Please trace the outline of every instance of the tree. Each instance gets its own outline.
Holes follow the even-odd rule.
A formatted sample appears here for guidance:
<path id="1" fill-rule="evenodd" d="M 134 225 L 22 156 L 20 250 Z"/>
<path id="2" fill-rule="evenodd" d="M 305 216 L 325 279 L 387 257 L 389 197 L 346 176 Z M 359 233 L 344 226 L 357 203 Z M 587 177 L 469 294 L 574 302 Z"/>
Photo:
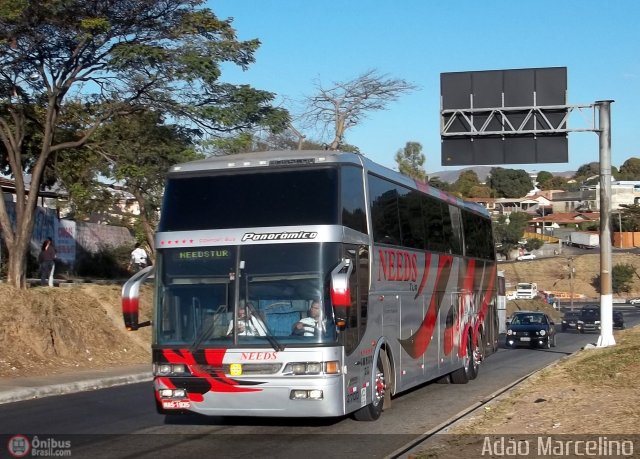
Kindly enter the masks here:
<path id="1" fill-rule="evenodd" d="M 528 173 L 522 169 L 518 170 L 506 169 L 498 167 L 490 169 L 490 175 L 487 179 L 487 185 L 494 189 L 498 197 L 516 198 L 525 196 L 533 187 L 532 181 Z"/>
<path id="2" fill-rule="evenodd" d="M 567 179 L 561 176 L 554 176 L 544 182 L 540 187 L 543 190 L 567 190 L 569 186 Z"/>
<path id="3" fill-rule="evenodd" d="M 258 125 L 265 125 L 277 131 L 285 127 L 289 120 L 287 111 L 270 106 L 274 94 L 246 86 L 219 82 L 221 63 L 228 62 L 247 69 L 259 44 L 258 40 L 238 41 L 230 20 L 219 20 L 210 9 L 200 9 L 201 0 L 126 0 L 106 2 L 96 0 L 32 1 L 0 0 L 0 138 L 3 162 L 8 164 L 16 186 L 14 227 L 7 211 L 4 196 L 0 196 L 0 222 L 9 254 L 8 281 L 16 286 L 25 287 L 25 261 L 33 228 L 36 203 L 46 167 L 58 152 L 84 145 L 103 123 L 117 116 L 142 109 L 155 110 L 179 120 L 187 120 L 203 129 L 220 133 L 237 132 Z M 31 173 L 30 194 L 25 193 L 25 175 Z"/>
<path id="4" fill-rule="evenodd" d="M 81 211 L 88 208 L 95 212 L 96 195 L 106 197 L 99 201 L 113 209 L 111 202 L 121 197 L 121 193 L 115 195 L 113 187 L 105 185 L 105 180 L 118 184 L 118 191 L 132 195 L 139 206 L 139 216 L 126 215 L 122 223 L 132 228 L 153 252 L 154 235 L 162 197 L 166 173 L 173 164 L 203 158 L 194 150 L 194 139 L 199 132 L 174 124 L 166 124 L 157 112 L 140 112 L 117 117 L 101 126 L 82 149 L 67 150 L 60 155 L 56 168 L 61 182 L 70 190 L 70 195 L 77 209 Z"/>
<path id="5" fill-rule="evenodd" d="M 428 181 L 428 184 L 433 187 L 444 191 L 449 191 L 451 190 L 451 186 L 448 182 L 442 181 L 439 177 L 435 176 L 434 177 L 430 177 Z"/>
<path id="6" fill-rule="evenodd" d="M 620 207 L 622 210 L 620 219 L 622 223 L 622 231 L 640 231 L 640 204 L 620 204 Z"/>
<path id="7" fill-rule="evenodd" d="M 493 224 L 494 236 L 495 242 L 500 244 L 498 251 L 508 258 L 512 250 L 518 246 L 518 242 L 522 237 L 524 233 L 524 230 L 530 217 L 529 215 L 523 212 L 512 212 L 509 216 L 501 215 L 497 221 Z"/>
<path id="8" fill-rule="evenodd" d="M 619 173 L 619 180 L 640 180 L 640 158 L 633 157 L 626 160 L 620 168 Z"/>
<path id="9" fill-rule="evenodd" d="M 630 291 L 633 278 L 636 273 L 634 266 L 626 263 L 618 264 L 613 266 L 611 275 L 612 291 L 617 294 L 629 292 Z M 597 291 L 600 292 L 601 286 L 601 275 L 598 274 L 592 278 L 592 284 Z"/>
<path id="10" fill-rule="evenodd" d="M 305 103 L 307 108 L 302 117 L 315 126 L 319 125 L 326 130 L 333 128 L 333 138 L 328 146 L 328 150 L 337 150 L 341 148 L 347 130 L 357 125 L 365 118 L 367 113 L 386 109 L 387 105 L 396 100 L 403 94 L 415 90 L 415 86 L 402 79 L 389 78 L 385 75 L 378 74 L 376 70 L 369 70 L 354 79 L 346 82 L 334 82 L 331 87 L 323 87 L 319 81 L 315 85 L 317 93 L 306 98 Z"/>
<path id="11" fill-rule="evenodd" d="M 468 197 L 473 198 L 490 198 L 492 195 L 492 190 L 488 187 L 485 185 L 478 185 L 471 187 L 471 188 L 468 192 Z"/>
<path id="12" fill-rule="evenodd" d="M 468 169 L 470 170 L 465 170 L 460 173 L 457 180 L 453 185 L 453 189 L 460 193 L 463 197 L 468 197 L 471 195 L 469 193 L 472 188 L 481 185 L 477 174 L 475 171 Z"/>
<path id="13" fill-rule="evenodd" d="M 536 177 L 536 180 L 540 189 L 545 189 L 545 183 L 551 179 L 553 178 L 553 176 L 550 172 L 546 171 L 539 171 Z"/>
<path id="14" fill-rule="evenodd" d="M 423 166 L 426 157 L 422 153 L 422 145 L 417 142 L 407 142 L 403 150 L 398 150 L 395 156 L 395 160 L 398 165 L 399 172 L 408 177 L 425 182 L 427 176 Z"/>

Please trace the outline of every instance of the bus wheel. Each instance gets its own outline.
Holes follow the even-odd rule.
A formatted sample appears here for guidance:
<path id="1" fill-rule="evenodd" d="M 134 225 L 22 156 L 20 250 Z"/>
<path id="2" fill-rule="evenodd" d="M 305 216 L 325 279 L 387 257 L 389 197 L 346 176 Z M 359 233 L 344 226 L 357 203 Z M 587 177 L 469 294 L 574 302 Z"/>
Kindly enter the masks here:
<path id="1" fill-rule="evenodd" d="M 387 393 L 387 383 L 385 375 L 385 368 L 389 368 L 389 364 L 383 361 L 387 358 L 385 352 L 381 351 L 378 357 L 374 382 L 372 398 L 372 402 L 356 411 L 353 415 L 355 420 L 362 421 L 373 421 L 378 419 L 382 412 L 385 399 L 390 396 Z"/>
<path id="2" fill-rule="evenodd" d="M 478 333 L 478 341 L 475 347 L 474 353 L 472 358 L 473 368 L 469 375 L 470 380 L 477 378 L 479 370 L 479 366 L 484 358 L 485 352 L 485 347 L 484 338 L 482 333 Z"/>
<path id="3" fill-rule="evenodd" d="M 471 338 L 469 334 L 467 341 L 467 351 L 463 367 L 458 369 L 451 373 L 451 382 L 455 384 L 465 384 L 469 382 L 469 380 L 474 379 L 477 375 L 478 367 L 477 369 L 478 364 L 476 361 L 472 343 Z"/>

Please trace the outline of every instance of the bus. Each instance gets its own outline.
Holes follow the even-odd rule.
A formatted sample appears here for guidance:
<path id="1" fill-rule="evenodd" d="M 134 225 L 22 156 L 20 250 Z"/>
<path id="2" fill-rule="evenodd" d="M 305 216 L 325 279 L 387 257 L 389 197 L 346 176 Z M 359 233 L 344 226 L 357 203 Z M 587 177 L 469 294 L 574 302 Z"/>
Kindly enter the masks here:
<path id="1" fill-rule="evenodd" d="M 490 216 L 482 206 L 462 200 L 372 162 L 361 154 L 329 151 L 271 151 L 210 158 L 174 166 L 168 172 L 155 243 L 156 264 L 136 274 L 122 288 L 124 325 L 130 330 L 152 325 L 153 385 L 157 409 L 161 414 L 192 413 L 214 416 L 331 417 L 349 415 L 364 422 L 377 419 L 396 394 L 433 380 L 463 384 L 477 377 L 481 361 L 497 349 L 498 325 L 496 298 L 497 268 Z M 142 283 L 152 273 L 154 288 L 152 318 L 140 323 L 139 296 Z M 260 323 L 260 333 L 250 334 L 233 325 L 249 316 Z M 314 317 L 318 319 L 316 331 L 297 333 Z"/>

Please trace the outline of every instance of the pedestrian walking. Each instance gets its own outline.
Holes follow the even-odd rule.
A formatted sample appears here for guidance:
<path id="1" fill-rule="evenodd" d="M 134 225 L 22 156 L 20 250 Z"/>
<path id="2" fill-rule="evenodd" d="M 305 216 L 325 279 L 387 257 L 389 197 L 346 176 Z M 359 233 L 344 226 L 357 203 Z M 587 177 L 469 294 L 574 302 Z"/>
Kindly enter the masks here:
<path id="1" fill-rule="evenodd" d="M 40 266 L 40 285 L 42 286 L 49 285 L 49 287 L 53 287 L 53 276 L 55 268 L 56 250 L 52 238 L 48 237 L 43 243 L 41 249 L 38 259 Z"/>

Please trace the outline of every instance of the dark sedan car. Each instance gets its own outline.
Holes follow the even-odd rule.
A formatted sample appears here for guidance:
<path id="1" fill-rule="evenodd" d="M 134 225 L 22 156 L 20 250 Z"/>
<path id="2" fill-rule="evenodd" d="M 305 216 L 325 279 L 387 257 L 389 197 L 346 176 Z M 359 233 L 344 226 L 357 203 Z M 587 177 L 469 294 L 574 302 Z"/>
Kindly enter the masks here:
<path id="1" fill-rule="evenodd" d="M 601 328 L 601 322 L 600 309 L 599 305 L 584 305 L 581 310 L 580 317 L 577 324 L 577 330 L 579 333 L 592 332 L 600 332 Z"/>
<path id="2" fill-rule="evenodd" d="M 520 345 L 526 345 L 532 347 L 544 347 L 546 348 L 555 347 L 556 343 L 556 333 L 554 323 L 547 314 L 537 311 L 518 311 L 512 317 L 506 335 L 506 345 L 509 347 L 516 347 Z"/>
<path id="3" fill-rule="evenodd" d="M 561 322 L 561 330 L 563 331 L 572 330 L 576 330 L 577 323 L 579 319 L 580 315 L 580 311 L 567 311 L 564 315 Z"/>
<path id="4" fill-rule="evenodd" d="M 618 311 L 613 311 L 613 328 L 623 329 L 625 328 L 624 321 L 624 317 L 622 312 Z"/>

